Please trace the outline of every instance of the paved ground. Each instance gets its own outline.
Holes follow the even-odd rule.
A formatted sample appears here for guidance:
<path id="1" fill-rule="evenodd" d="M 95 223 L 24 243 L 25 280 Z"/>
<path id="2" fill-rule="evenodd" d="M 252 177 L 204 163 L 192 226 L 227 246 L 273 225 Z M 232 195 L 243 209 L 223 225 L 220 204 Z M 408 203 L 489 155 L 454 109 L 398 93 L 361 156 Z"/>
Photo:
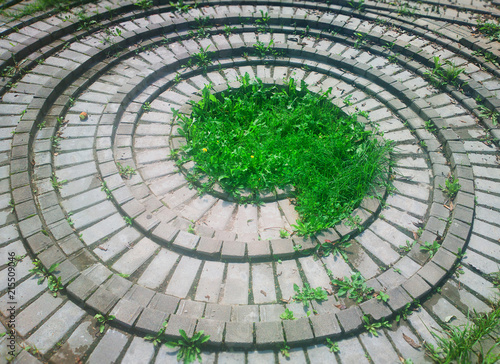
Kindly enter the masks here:
<path id="1" fill-rule="evenodd" d="M 464 324 L 470 309 L 487 313 L 498 292 L 491 275 L 500 270 L 500 176 L 498 142 L 500 130 L 479 106 L 500 112 L 499 43 L 475 32 L 476 16 L 490 12 L 498 18 L 500 11 L 488 2 L 413 2 L 398 5 L 366 1 L 363 12 L 352 8 L 358 3 L 333 5 L 319 2 L 246 2 L 242 5 L 210 1 L 182 12 L 163 2 L 145 11 L 130 1 L 101 1 L 58 14 L 45 13 L 16 20 L 1 16 L 0 58 L 4 76 L 0 82 L 0 295 L 1 331 L 5 331 L 14 305 L 16 332 L 15 363 L 152 363 L 175 362 L 176 351 L 144 340 L 168 321 L 166 336 L 178 338 L 180 329 L 211 334 L 203 362 L 286 362 L 397 363 L 411 358 L 416 363 L 430 361 L 421 345 L 436 342 L 430 333 L 447 322 Z M 263 79 L 267 83 L 279 83 L 291 77 L 305 81 L 313 91 L 332 87 L 333 102 L 348 112 L 369 111 L 369 122 L 396 143 L 394 191 L 380 191 L 383 202 L 367 198 L 356 212 L 361 226 L 339 225 L 312 238 L 280 237 L 281 230 L 291 231 L 297 216 L 289 200 L 279 194 L 260 206 L 235 204 L 219 194 L 198 195 L 182 173 L 170 153 L 184 143 L 173 118 L 172 109 L 183 109 L 208 82 L 221 89 L 246 73 Z M 390 297 L 386 305 L 374 298 L 360 304 L 336 294 L 330 279 L 348 276 L 359 271 L 376 292 L 386 292 Z M 464 69 L 456 83 L 435 88 L 424 74 L 433 70 L 435 55 Z M 292 302 L 293 285 L 322 287 L 333 293 L 325 303 L 312 303 L 312 314 L 299 302 Z M 65 288 L 56 297 L 29 271 L 35 257 L 47 268 L 59 262 L 55 273 Z M 312 248 L 319 242 L 340 240 L 348 236 L 351 242 L 345 261 L 340 255 L 318 256 Z M 362 315 L 393 323 L 376 337 L 364 330 Z M 439 187 L 450 175 L 457 178 L 462 188 L 451 204 Z M 96 313 L 116 316 L 100 335 L 94 317 Z M 0 363 L 11 357 L 8 334 L 0 340 Z M 206 47 L 213 52 L 205 70 L 193 65 Z M 419 247 L 436 240 L 441 246 L 432 258 Z M 132 167 L 138 172 L 129 179 L 120 176 L 119 164 Z M 339 344 L 340 351 L 333 355 L 324 344 L 327 336 Z M 256 48 L 264 50 L 270 43 L 277 56 L 257 57 Z M 291 347 L 289 360 L 282 356 L 277 348 L 286 340 Z M 394 320 L 410 303 L 412 308 L 406 320 Z M 297 319 L 290 321 L 279 318 L 288 307 Z M 10 255 L 24 256 L 9 272 Z M 7 289 L 14 270 L 16 282 L 15 292 Z M 11 10 L 23 8 L 13 1 L 1 5 Z M 80 120 L 80 112 L 88 112 L 88 119 Z"/>

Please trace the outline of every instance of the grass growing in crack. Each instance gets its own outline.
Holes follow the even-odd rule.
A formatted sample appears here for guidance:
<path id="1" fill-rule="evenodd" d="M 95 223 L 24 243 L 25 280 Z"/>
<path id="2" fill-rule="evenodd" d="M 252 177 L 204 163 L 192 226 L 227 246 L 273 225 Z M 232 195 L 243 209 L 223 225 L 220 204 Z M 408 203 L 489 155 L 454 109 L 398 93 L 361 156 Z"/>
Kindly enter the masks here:
<path id="1" fill-rule="evenodd" d="M 379 291 L 376 295 L 377 300 L 379 300 L 385 303 L 387 303 L 390 297 L 389 296 L 389 295 L 382 291 Z"/>
<path id="2" fill-rule="evenodd" d="M 418 310 L 421 306 L 419 300 L 414 300 L 414 301 L 407 303 L 404 307 L 396 316 L 395 321 L 398 322 L 402 319 L 403 320 L 407 320 L 408 316 L 410 316 L 413 312 L 414 311 Z"/>
<path id="3" fill-rule="evenodd" d="M 331 353 L 339 352 L 340 350 L 340 349 L 337 343 L 332 341 L 331 339 L 327 338 L 326 339 L 326 345 Z"/>
<path id="4" fill-rule="evenodd" d="M 263 42 L 261 41 L 257 41 L 257 43 L 253 45 L 256 55 L 260 58 L 265 58 L 268 56 L 274 57 L 275 58 L 280 56 L 280 55 L 279 51 L 275 50 L 273 47 L 274 42 L 272 39 L 267 45 Z"/>
<path id="5" fill-rule="evenodd" d="M 354 47 L 355 49 L 359 49 L 363 46 L 367 44 L 367 35 L 362 33 L 357 32 L 356 34 L 355 32 L 356 37 L 355 44 L 354 42 Z"/>
<path id="6" fill-rule="evenodd" d="M 435 346 L 429 343 L 424 344 L 428 355 L 431 359 L 438 363 L 470 363 L 474 362 L 483 363 L 494 363 L 500 361 L 500 354 L 498 354 L 498 348 L 500 345 L 498 338 L 498 330 L 500 327 L 500 307 L 497 302 L 492 312 L 481 314 L 475 312 L 469 316 L 466 324 L 457 326 L 446 325 L 446 330 L 439 332 L 437 331 L 431 332 L 438 344 Z M 485 346 L 490 339 L 489 335 L 496 337 L 495 344 L 488 349 Z"/>
<path id="7" fill-rule="evenodd" d="M 364 326 L 366 330 L 374 336 L 377 337 L 379 335 L 377 331 L 379 329 L 392 327 L 392 325 L 387 321 L 375 322 L 371 322 L 371 318 L 364 314 L 363 319 L 365 322 Z"/>
<path id="8" fill-rule="evenodd" d="M 361 0 L 355 1 L 354 0 L 348 2 L 349 6 L 356 10 L 360 11 L 358 12 L 363 12 L 364 10 L 365 4 L 365 0 Z"/>
<path id="9" fill-rule="evenodd" d="M 47 269 L 43 266 L 40 260 L 36 259 L 33 262 L 34 268 L 30 269 L 29 271 L 39 277 L 38 282 L 37 280 L 38 285 L 42 284 L 46 278 L 48 283 L 48 287 L 51 292 L 53 292 L 53 296 L 55 297 L 57 296 L 57 292 L 63 289 L 63 286 L 61 281 L 61 277 L 55 277 L 53 274 L 56 270 L 60 263 L 54 263 Z"/>
<path id="10" fill-rule="evenodd" d="M 150 102 L 145 102 L 141 107 L 144 112 L 147 113 L 151 111 L 151 106 Z"/>
<path id="11" fill-rule="evenodd" d="M 406 241 L 406 245 L 400 245 L 399 247 L 400 251 L 406 253 L 410 252 L 412 248 L 415 243 L 415 241 L 411 242 L 412 241 L 408 240 Z"/>
<path id="12" fill-rule="evenodd" d="M 106 324 L 116 318 L 112 315 L 108 315 L 96 314 L 94 317 L 96 320 L 99 326 L 99 332 L 102 334 L 104 331 Z"/>
<path id="13" fill-rule="evenodd" d="M 4 78 L 5 77 L 13 77 L 19 73 L 20 73 L 24 72 L 22 67 L 24 63 L 28 62 L 27 58 L 18 62 L 16 60 L 14 54 L 12 54 L 12 58 L 14 65 L 12 66 L 8 66 L 1 71 L 0 73 L 0 77 Z"/>
<path id="14" fill-rule="evenodd" d="M 59 181 L 55 173 L 52 173 L 51 179 L 51 183 L 54 190 L 57 192 L 61 189 L 62 185 L 68 181 L 66 180 Z"/>
<path id="15" fill-rule="evenodd" d="M 290 309 L 286 308 L 286 309 L 280 316 L 281 319 L 284 320 L 295 320 L 294 313 Z"/>
<path id="16" fill-rule="evenodd" d="M 206 48 L 201 47 L 201 51 L 197 53 L 193 54 L 193 56 L 189 59 L 188 64 L 182 67 L 191 67 L 196 66 L 200 68 L 205 73 L 207 72 L 207 68 L 213 63 L 212 58 L 212 56 L 213 52 L 209 52 L 208 50 L 210 46 L 209 44 Z"/>
<path id="17" fill-rule="evenodd" d="M 280 238 L 285 239 L 289 237 L 290 235 L 290 234 L 287 230 L 283 229 L 280 229 L 279 235 L 280 233 Z"/>
<path id="18" fill-rule="evenodd" d="M 478 105 L 479 111 L 480 109 L 480 114 L 479 116 L 483 118 L 487 118 L 491 119 L 493 125 L 497 125 L 498 124 L 498 120 L 500 116 L 500 115 L 497 111 L 493 109 L 489 109 L 489 108 L 483 105 Z"/>
<path id="19" fill-rule="evenodd" d="M 153 1 L 151 0 L 139 0 L 135 2 L 135 5 L 139 7 L 144 10 L 151 8 L 153 5 Z"/>
<path id="20" fill-rule="evenodd" d="M 290 347 L 287 343 L 285 339 L 284 342 L 280 345 L 278 347 L 282 356 L 286 358 L 289 358 L 290 356 L 290 352 L 289 354 Z"/>
<path id="21" fill-rule="evenodd" d="M 440 185 L 439 186 L 439 187 L 446 195 L 450 200 L 454 199 L 461 187 L 461 186 L 458 179 L 451 176 L 445 180 L 445 185 L 444 187 Z"/>
<path id="22" fill-rule="evenodd" d="M 101 184 L 101 191 L 105 192 L 107 199 L 112 199 L 113 197 L 111 191 L 107 186 L 106 182 L 102 181 Z"/>
<path id="23" fill-rule="evenodd" d="M 240 200 L 241 191 L 247 189 L 256 197 L 260 191 L 282 188 L 291 185 L 295 186 L 296 208 L 300 217 L 294 227 L 302 234 L 308 234 L 331 226 L 347 217 L 366 195 L 370 193 L 388 169 L 388 153 L 391 149 L 390 144 L 378 142 L 362 123 L 357 122 L 356 115 L 347 115 L 327 99 L 331 90 L 321 94 L 314 94 L 307 90 L 307 86 L 303 81 L 299 90 L 293 78 L 282 88 L 264 85 L 261 80 L 251 81 L 247 73 L 240 81 L 242 86 L 238 89 L 231 89 L 217 96 L 210 93 L 209 87 L 202 91 L 202 100 L 194 104 L 191 116 L 178 115 L 181 134 L 187 138 L 187 144 L 183 149 L 190 158 L 196 162 L 195 173 L 201 173 L 207 176 L 207 186 L 217 183 L 236 200 Z"/>
<path id="24" fill-rule="evenodd" d="M 328 296 L 327 291 L 320 287 L 312 288 L 306 283 L 302 289 L 295 283 L 293 287 L 296 294 L 292 298 L 296 301 L 302 302 L 305 306 L 309 306 L 312 300 L 318 301 L 322 301 L 327 300 Z"/>
<path id="25" fill-rule="evenodd" d="M 184 0 L 180 0 L 176 3 L 170 2 L 170 5 L 174 7 L 178 12 L 183 13 L 188 13 L 190 9 L 198 7 L 196 3 L 193 5 L 184 4 Z"/>
<path id="26" fill-rule="evenodd" d="M 123 166 L 121 163 L 117 162 L 117 165 L 119 169 L 119 174 L 122 178 L 127 179 L 129 179 L 131 176 L 136 174 L 136 173 L 135 169 L 130 166 Z"/>
<path id="27" fill-rule="evenodd" d="M 339 288 L 337 294 L 339 298 L 344 296 L 353 300 L 360 303 L 368 299 L 375 290 L 371 287 L 367 286 L 365 278 L 362 276 L 360 272 L 356 272 L 351 275 L 351 277 L 346 277 L 339 279 L 333 279 L 332 282 L 333 285 Z"/>
<path id="28" fill-rule="evenodd" d="M 450 84 L 456 87 L 459 87 L 459 82 L 458 77 L 466 70 L 463 68 L 459 68 L 455 63 L 448 60 L 446 60 L 443 64 L 438 56 L 433 56 L 434 64 L 434 69 L 431 71 L 426 71 L 424 74 L 430 81 L 433 85 L 440 88 Z"/>
<path id="29" fill-rule="evenodd" d="M 225 26 L 224 24 L 224 28 L 223 30 L 225 34 L 227 37 L 233 33 L 233 31 L 237 29 L 236 27 L 230 27 L 230 26 L 226 24 Z"/>
<path id="30" fill-rule="evenodd" d="M 432 258 L 437 252 L 440 247 L 440 244 L 436 241 L 432 242 L 434 243 L 424 242 L 423 244 L 420 248 L 421 251 L 429 253 L 430 257 Z"/>
<path id="31" fill-rule="evenodd" d="M 152 342 L 154 346 L 158 346 L 167 341 L 167 336 L 166 338 L 165 332 L 167 325 L 168 321 L 167 320 L 163 322 L 162 326 L 156 335 L 146 335 L 144 339 Z"/>
<path id="32" fill-rule="evenodd" d="M 186 332 L 180 328 L 179 332 L 182 338 L 177 341 L 172 341 L 165 344 L 167 347 L 174 348 L 178 347 L 179 349 L 177 356 L 177 360 L 186 363 L 193 363 L 197 358 L 200 363 L 201 361 L 201 347 L 210 339 L 210 335 L 205 335 L 203 330 L 193 334 L 191 338 L 187 336 Z"/>

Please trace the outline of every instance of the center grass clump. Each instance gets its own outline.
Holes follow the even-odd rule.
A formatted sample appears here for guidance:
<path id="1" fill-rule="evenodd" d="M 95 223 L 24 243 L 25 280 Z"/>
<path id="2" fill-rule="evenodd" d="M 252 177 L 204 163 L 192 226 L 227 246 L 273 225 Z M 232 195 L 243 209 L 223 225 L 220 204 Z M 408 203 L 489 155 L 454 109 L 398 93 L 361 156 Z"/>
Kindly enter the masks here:
<path id="1" fill-rule="evenodd" d="M 357 119 L 357 115 L 347 115 L 327 98 L 331 90 L 321 94 L 311 93 L 303 81 L 299 91 L 293 78 L 283 87 L 265 85 L 258 78 L 252 83 L 247 73 L 240 81 L 241 88 L 231 88 L 217 95 L 210 94 L 208 87 L 203 90 L 201 101 L 193 104 L 191 116 L 180 116 L 180 124 L 187 141 L 184 151 L 196 164 L 195 173 L 208 176 L 207 187 L 218 183 L 224 191 L 243 203 L 240 195 L 243 190 L 249 190 L 257 197 L 259 192 L 292 185 L 295 191 L 296 209 L 300 217 L 296 227 L 300 233 L 310 233 L 332 226 L 349 215 L 387 172 L 389 144 L 378 141 Z"/>

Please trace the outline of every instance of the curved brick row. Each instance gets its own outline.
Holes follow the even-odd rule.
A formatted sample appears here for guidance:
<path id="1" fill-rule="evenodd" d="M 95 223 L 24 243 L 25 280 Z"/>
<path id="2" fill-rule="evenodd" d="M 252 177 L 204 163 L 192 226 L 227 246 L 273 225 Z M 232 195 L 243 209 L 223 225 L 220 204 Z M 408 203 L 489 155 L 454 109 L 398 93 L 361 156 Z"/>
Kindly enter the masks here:
<path id="1" fill-rule="evenodd" d="M 148 231 L 147 230 L 149 229 L 144 229 L 146 228 L 143 226 L 144 230 Z M 403 307 L 404 305 L 404 304 L 408 303 L 408 302 L 404 302 Z M 88 304 L 91 306 L 92 308 L 92 304 Z M 409 297 L 408 296 L 408 301 L 409 301 Z M 103 310 L 104 312 L 106 311 L 104 310 Z M 360 321 L 359 321 L 360 323 L 362 322 Z M 107 303 L 109 303 L 108 301 Z M 95 306 L 94 308 L 96 308 Z M 50 264 L 49 263 L 49 265 L 50 265 Z M 444 275 L 444 274 L 443 273 L 443 275 Z M 402 306 L 401 305 L 401 307 L 402 307 Z M 347 311 L 346 310 L 346 312 L 347 312 Z M 358 314 L 358 316 L 359 316 L 359 315 Z"/>
<path id="2" fill-rule="evenodd" d="M 156 333 L 168 316 L 167 335 L 177 338 L 179 327 L 190 333 L 202 329 L 211 334 L 211 343 L 218 347 L 270 348 L 286 340 L 293 345 L 304 345 L 330 337 L 340 339 L 361 329 L 363 313 L 381 321 L 391 317 L 415 299 L 425 297 L 445 280 L 451 296 L 454 279 L 449 278 L 469 240 L 473 246 L 471 267 L 475 269 L 490 247 L 483 240 L 493 239 L 498 229 L 486 211 L 498 197 L 487 200 L 484 189 L 497 191 L 496 185 L 485 178 L 497 179 L 490 147 L 469 140 L 478 136 L 463 129 L 461 123 L 477 129 L 470 117 L 446 95 L 418 88 L 420 77 L 404 82 L 383 72 L 376 63 L 385 56 L 394 56 L 400 65 L 421 75 L 432 65 L 432 54 L 390 36 L 378 34 L 375 29 L 357 30 L 361 24 L 301 9 L 288 13 L 286 8 L 251 7 L 253 21 L 263 16 L 257 10 L 269 11 L 274 46 L 283 56 L 264 60 L 272 69 L 268 77 L 260 59 L 250 56 L 258 40 L 268 43 L 272 37 L 250 33 L 258 27 L 237 25 L 239 8 L 230 6 L 224 20 L 235 24 L 237 36 L 214 35 L 198 42 L 184 43 L 166 65 L 155 50 L 162 32 L 173 33 L 170 43 L 187 37 L 200 10 L 192 10 L 185 21 L 178 14 L 165 23 L 163 17 L 147 30 L 120 33 L 121 41 L 110 45 L 93 36 L 75 43 L 68 71 L 60 71 L 55 78 L 25 76 L 41 83 L 34 96 L 12 104 L 3 114 L 27 111 L 13 131 L 10 184 L 19 229 L 29 248 L 47 267 L 59 261 L 58 271 L 72 300 L 98 312 L 115 314 L 118 326 L 139 333 Z M 413 137 L 396 118 L 396 128 L 390 126 L 390 119 L 381 117 L 378 125 L 387 130 L 386 137 L 400 142 L 401 153 L 396 160 L 399 193 L 388 197 L 379 217 L 379 206 L 366 202 L 365 208 L 373 209 L 375 220 L 365 214 L 364 233 L 343 224 L 316 239 L 338 239 L 348 234 L 356 238 L 351 252 L 358 255 L 343 267 L 338 258 L 324 257 L 318 262 L 296 250 L 312 250 L 317 240 L 280 239 L 269 242 L 220 235 L 227 231 L 196 227 L 192 235 L 189 221 L 167 206 L 154 194 L 154 175 L 147 175 L 148 162 L 140 169 L 140 151 L 136 136 L 150 136 L 151 129 L 142 121 L 141 104 L 150 102 L 153 109 L 169 98 L 162 93 L 175 84 L 179 70 L 183 81 L 174 90 L 187 99 L 198 88 L 201 70 L 182 68 L 200 48 L 211 44 L 217 64 L 208 68 L 208 76 L 220 70 L 221 84 L 231 81 L 245 67 L 254 66 L 273 82 L 281 81 L 280 72 L 306 66 L 306 74 L 325 76 L 367 93 L 408 125 Z M 340 310 L 331 300 L 325 305 L 312 304 L 317 314 L 307 318 L 297 303 L 290 303 L 299 320 L 279 322 L 285 306 L 269 299 L 258 305 L 258 284 L 268 285 L 269 272 L 277 275 L 277 298 L 286 299 L 285 283 L 292 284 L 293 263 L 312 286 L 328 284 L 327 268 L 337 277 L 353 268 L 362 272 L 376 290 L 386 289 L 390 297 L 387 305 L 374 298 L 358 306 L 342 300 L 348 308 Z M 246 272 L 246 286 L 254 291 L 251 299 L 228 301 L 223 293 L 219 302 L 202 296 L 200 288 L 183 293 L 170 283 L 157 291 L 144 287 L 140 275 L 170 260 L 174 266 L 169 279 L 174 282 L 192 267 L 200 272 L 189 281 L 201 283 L 213 268 L 228 272 L 223 285 L 241 284 L 231 279 L 233 272 Z M 480 113 L 473 97 L 482 96 L 487 107 L 495 107 L 494 83 L 479 88 L 473 66 L 460 81 L 470 96 L 463 96 L 450 86 L 446 89 L 467 109 Z M 468 269 L 458 282 L 487 299 L 490 283 Z M 452 206 L 442 207 L 447 202 L 440 189 L 450 172 L 458 178 L 462 187 Z M 88 121 L 79 125 L 78 114 L 93 104 L 88 89 L 113 95 L 90 112 Z M 419 241 L 406 256 L 399 256 L 398 247 L 423 220 Z M 141 50 L 120 54 L 115 60 L 104 57 L 122 45 L 133 44 L 141 39 L 150 39 Z M 118 162 L 138 164 L 140 175 L 124 181 L 118 174 Z M 441 247 L 431 260 L 419 249 L 422 243 L 441 239 Z M 46 323 L 71 312 L 84 313 L 68 300 Z M 369 12 L 356 14 L 352 19 L 367 19 L 369 14 L 383 14 L 388 8 L 368 6 Z M 432 171 L 431 179 L 423 173 L 428 165 L 423 158 L 412 158 L 422 152 L 415 142 L 423 146 Z M 106 90 L 116 70 L 123 69 L 124 80 Z M 101 342 L 113 337 L 125 346 L 123 334 L 110 329 Z M 413 176 L 425 189 L 409 189 L 404 176 Z M 203 8 L 217 22 L 224 6 Z M 68 179 L 72 192 L 59 188 L 52 178 Z M 320 38 L 298 37 L 303 44 L 293 44 L 293 33 L 306 32 Z M 432 295 L 425 307 L 442 319 Z M 123 358 L 134 355 L 131 348 L 148 346 L 135 338 Z M 364 333 L 360 338 L 370 354 L 376 353 Z M 141 72 L 141 76 L 130 77 L 122 64 Z M 373 263 L 377 273 L 367 275 L 366 261 Z M 371 42 L 356 45 L 359 31 Z M 106 194 L 95 174 L 105 183 L 112 199 L 106 200 Z M 352 9 L 329 6 L 343 14 L 353 14 Z M 367 98 L 361 97 L 371 110 L 382 112 Z M 304 9 L 325 9 L 324 5 L 304 4 Z M 475 198 L 479 201 L 478 220 L 474 218 Z M 146 63 L 129 58 L 132 52 L 141 56 Z M 493 135 L 499 130 L 487 120 L 487 126 Z M 63 59 L 57 56 L 48 59 L 54 66 Z M 129 280 L 112 273 L 133 273 Z M 282 263 L 267 264 L 273 257 L 283 259 Z M 55 147 L 58 137 L 64 153 L 59 153 Z M 306 351 L 310 361 L 315 352 L 312 346 Z M 172 8 L 167 6 L 158 10 L 164 16 Z M 97 358 L 100 343 L 88 360 Z M 76 57 L 79 46 L 88 55 Z M 479 300 L 468 298 L 477 307 L 482 308 Z M 392 51 L 379 46 L 394 43 Z M 123 216 L 133 219 L 131 228 Z M 120 245 L 121 252 L 107 250 Z M 486 260 L 487 272 L 494 261 Z M 377 271 L 394 265 L 395 270 Z M 84 92 L 74 105 L 72 99 Z M 163 350 L 151 355 L 167 355 Z M 89 212 L 96 206 L 97 216 Z M 344 52 L 339 57 L 332 49 Z M 398 258 L 385 255 L 392 251 Z M 428 132 L 435 127 L 436 136 Z M 99 214 L 105 219 L 98 224 Z"/>

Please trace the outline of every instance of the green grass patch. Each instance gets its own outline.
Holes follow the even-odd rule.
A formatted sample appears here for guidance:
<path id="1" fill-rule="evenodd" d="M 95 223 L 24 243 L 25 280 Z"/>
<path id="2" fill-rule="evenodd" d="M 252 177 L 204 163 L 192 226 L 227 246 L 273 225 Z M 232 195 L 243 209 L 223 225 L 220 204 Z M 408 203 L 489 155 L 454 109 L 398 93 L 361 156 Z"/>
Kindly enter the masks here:
<path id="1" fill-rule="evenodd" d="M 207 189 L 218 183 L 222 189 L 241 202 L 255 202 L 259 192 L 292 185 L 295 189 L 296 207 L 301 219 L 297 223 L 299 233 L 308 234 L 331 226 L 348 216 L 374 187 L 383 180 L 388 168 L 390 144 L 376 139 L 373 132 L 365 129 L 365 125 L 357 121 L 357 115 L 347 115 L 327 98 L 332 90 L 319 94 L 310 92 L 303 81 L 300 87 L 292 78 L 284 87 L 265 85 L 258 79 L 251 81 L 247 73 L 240 81 L 242 87 L 229 89 L 216 95 L 210 93 L 210 88 L 206 87 L 202 93 L 202 100 L 192 105 L 192 115 L 178 115 L 182 133 L 188 142 L 183 151 L 196 163 L 195 172 L 208 181 L 204 185 Z M 254 198 L 246 199 L 241 198 L 243 190 L 252 191 Z"/>

